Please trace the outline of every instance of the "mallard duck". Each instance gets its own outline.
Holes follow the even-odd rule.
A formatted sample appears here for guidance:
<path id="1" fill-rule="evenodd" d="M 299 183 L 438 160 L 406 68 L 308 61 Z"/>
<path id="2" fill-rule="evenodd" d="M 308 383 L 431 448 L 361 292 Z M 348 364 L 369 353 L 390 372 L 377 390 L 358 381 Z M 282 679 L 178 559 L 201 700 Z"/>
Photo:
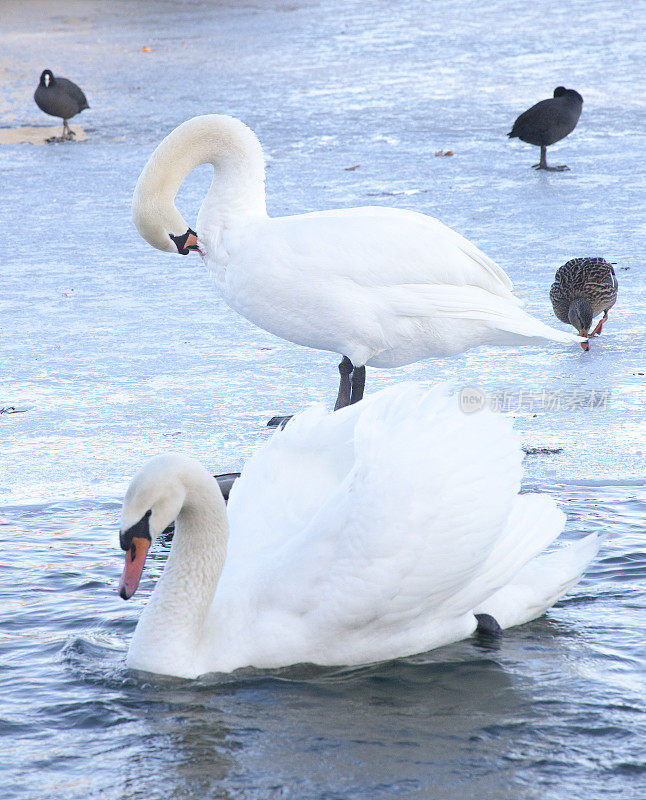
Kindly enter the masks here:
<path id="1" fill-rule="evenodd" d="M 67 121 L 83 110 L 89 108 L 85 95 L 78 85 L 65 78 L 55 77 L 51 70 L 45 69 L 41 74 L 39 84 L 34 94 L 34 99 L 39 108 L 46 113 L 53 116 L 62 117 L 64 125 L 62 139 L 67 140 L 71 139 L 76 134 L 70 129 Z"/>
<path id="2" fill-rule="evenodd" d="M 593 336 L 601 333 L 603 324 L 608 320 L 608 311 L 615 303 L 617 298 L 618 282 L 612 265 L 599 257 L 572 258 L 557 270 L 550 292 L 550 298 L 555 314 L 560 321 L 572 324 L 581 336 Z M 592 332 L 588 334 L 593 318 L 603 311 L 604 315 Z M 584 341 L 580 343 L 584 350 L 589 350 L 588 342 Z"/>
<path id="3" fill-rule="evenodd" d="M 532 166 L 535 169 L 542 169 L 550 171 L 564 171 L 569 169 L 568 165 L 548 166 L 546 162 L 546 148 L 570 134 L 576 126 L 582 110 L 583 99 L 577 91 L 560 86 L 554 90 L 553 97 L 539 102 L 521 114 L 515 121 L 511 131 L 507 135 L 511 138 L 518 138 L 525 142 L 541 147 L 540 162 Z"/>

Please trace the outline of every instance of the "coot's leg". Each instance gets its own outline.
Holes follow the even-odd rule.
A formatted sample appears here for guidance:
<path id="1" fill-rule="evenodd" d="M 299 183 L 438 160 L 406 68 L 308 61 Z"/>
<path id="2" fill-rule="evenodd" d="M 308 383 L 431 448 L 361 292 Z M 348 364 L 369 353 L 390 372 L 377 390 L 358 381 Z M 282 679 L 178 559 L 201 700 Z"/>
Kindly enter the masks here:
<path id="1" fill-rule="evenodd" d="M 533 169 L 549 169 L 547 165 L 546 158 L 546 146 L 541 144 L 540 149 L 540 160 L 538 164 L 533 165 Z"/>
<path id="2" fill-rule="evenodd" d="M 352 386 L 351 391 L 350 404 L 354 404 L 362 399 L 364 391 L 366 374 L 364 365 L 360 367 L 355 367 L 352 374 L 351 382 Z"/>
<path id="3" fill-rule="evenodd" d="M 569 171 L 570 168 L 566 165 L 552 166 L 548 166 L 546 160 L 546 146 L 541 144 L 541 153 L 540 160 L 539 164 L 533 165 L 533 169 L 542 169 L 548 171 Z"/>
<path id="4" fill-rule="evenodd" d="M 63 137 L 62 138 L 67 140 L 72 139 L 75 135 L 73 131 L 70 128 L 66 119 L 64 119 Z"/>
<path id="5" fill-rule="evenodd" d="M 340 381 L 338 394 L 334 409 L 335 411 L 350 404 L 351 402 L 351 393 L 352 389 L 351 382 L 351 375 L 354 368 L 349 358 L 343 356 L 342 360 L 338 367 L 340 375 Z"/>

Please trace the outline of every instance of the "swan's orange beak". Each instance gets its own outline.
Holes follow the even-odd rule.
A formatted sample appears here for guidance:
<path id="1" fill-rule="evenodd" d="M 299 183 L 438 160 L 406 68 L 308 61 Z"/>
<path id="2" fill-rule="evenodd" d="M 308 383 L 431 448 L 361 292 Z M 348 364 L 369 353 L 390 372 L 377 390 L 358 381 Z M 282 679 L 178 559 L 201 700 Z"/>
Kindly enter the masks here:
<path id="1" fill-rule="evenodd" d="M 179 235 L 169 234 L 170 239 L 172 240 L 179 254 L 186 255 L 193 251 L 201 252 L 199 248 L 195 232 L 190 228 L 188 228 L 185 234 Z"/>
<path id="2" fill-rule="evenodd" d="M 124 569 L 119 584 L 119 595 L 125 600 L 129 599 L 135 592 L 139 584 L 141 577 L 146 557 L 150 544 L 150 540 L 142 537 L 133 537 L 131 546 L 126 553 Z"/>
<path id="3" fill-rule="evenodd" d="M 198 244 L 196 235 L 190 232 L 185 244 L 185 248 L 190 251 L 195 251 L 200 252 Z"/>

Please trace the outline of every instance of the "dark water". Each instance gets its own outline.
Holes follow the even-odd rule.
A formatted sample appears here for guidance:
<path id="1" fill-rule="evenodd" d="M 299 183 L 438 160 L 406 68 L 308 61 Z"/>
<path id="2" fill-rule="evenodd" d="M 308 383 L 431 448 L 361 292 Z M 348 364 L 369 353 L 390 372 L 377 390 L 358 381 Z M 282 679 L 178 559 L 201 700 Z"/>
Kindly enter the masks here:
<path id="1" fill-rule="evenodd" d="M 570 538 L 592 529 L 608 531 L 608 540 L 582 582 L 544 618 L 506 633 L 500 644 L 472 639 L 410 659 L 352 669 L 333 669 L 304 665 L 268 673 L 250 671 L 189 681 L 132 673 L 123 667 L 127 644 L 140 611 L 166 558 L 169 542 L 158 542 L 139 594 L 126 605 L 115 593 L 123 555 L 112 547 L 119 503 L 66 503 L 4 509 L 0 533 L 3 543 L 0 591 L 2 641 L 0 771 L 3 798 L 370 798 L 642 798 L 646 796 L 644 661 L 646 555 L 642 544 L 646 493 L 644 484 L 541 486 L 562 499 L 569 518 L 566 534 Z"/>

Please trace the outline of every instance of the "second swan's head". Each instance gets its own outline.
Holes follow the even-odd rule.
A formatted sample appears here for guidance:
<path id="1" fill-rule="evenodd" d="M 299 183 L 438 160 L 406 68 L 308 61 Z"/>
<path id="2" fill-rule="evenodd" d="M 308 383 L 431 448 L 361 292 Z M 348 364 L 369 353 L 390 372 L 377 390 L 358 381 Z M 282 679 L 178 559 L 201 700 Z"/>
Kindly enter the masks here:
<path id="1" fill-rule="evenodd" d="M 163 251 L 187 255 L 191 250 L 199 251 L 196 234 L 189 226 L 175 206 L 175 197 L 184 178 L 200 164 L 211 163 L 215 167 L 214 185 L 218 180 L 224 185 L 233 179 L 246 189 L 248 183 L 258 190 L 252 193 L 254 201 L 247 204 L 253 208 L 258 202 L 257 194 L 259 189 L 264 208 L 264 159 L 261 146 L 253 132 L 239 120 L 225 115 L 203 115 L 187 120 L 165 137 L 152 154 L 139 177 L 133 194 L 132 217 L 138 232 L 152 246 Z"/>
<path id="2" fill-rule="evenodd" d="M 119 594 L 124 599 L 129 599 L 137 589 L 150 545 L 179 515 L 186 498 L 186 488 L 181 474 L 184 460 L 181 456 L 165 455 L 150 460 L 133 478 L 126 493 L 123 504 L 119 537 L 120 545 L 126 553 L 124 568 L 119 586 Z"/>
<path id="3" fill-rule="evenodd" d="M 210 509 L 217 524 L 226 532 L 226 513 L 224 499 L 217 482 L 197 460 L 182 454 L 165 454 L 149 460 L 133 478 L 128 488 L 123 502 L 119 537 L 121 548 L 126 551 L 124 568 L 119 586 L 119 594 L 124 599 L 129 599 L 137 589 L 150 545 L 173 521 L 182 519 L 182 514 L 197 515 L 203 520 L 205 509 Z"/>

